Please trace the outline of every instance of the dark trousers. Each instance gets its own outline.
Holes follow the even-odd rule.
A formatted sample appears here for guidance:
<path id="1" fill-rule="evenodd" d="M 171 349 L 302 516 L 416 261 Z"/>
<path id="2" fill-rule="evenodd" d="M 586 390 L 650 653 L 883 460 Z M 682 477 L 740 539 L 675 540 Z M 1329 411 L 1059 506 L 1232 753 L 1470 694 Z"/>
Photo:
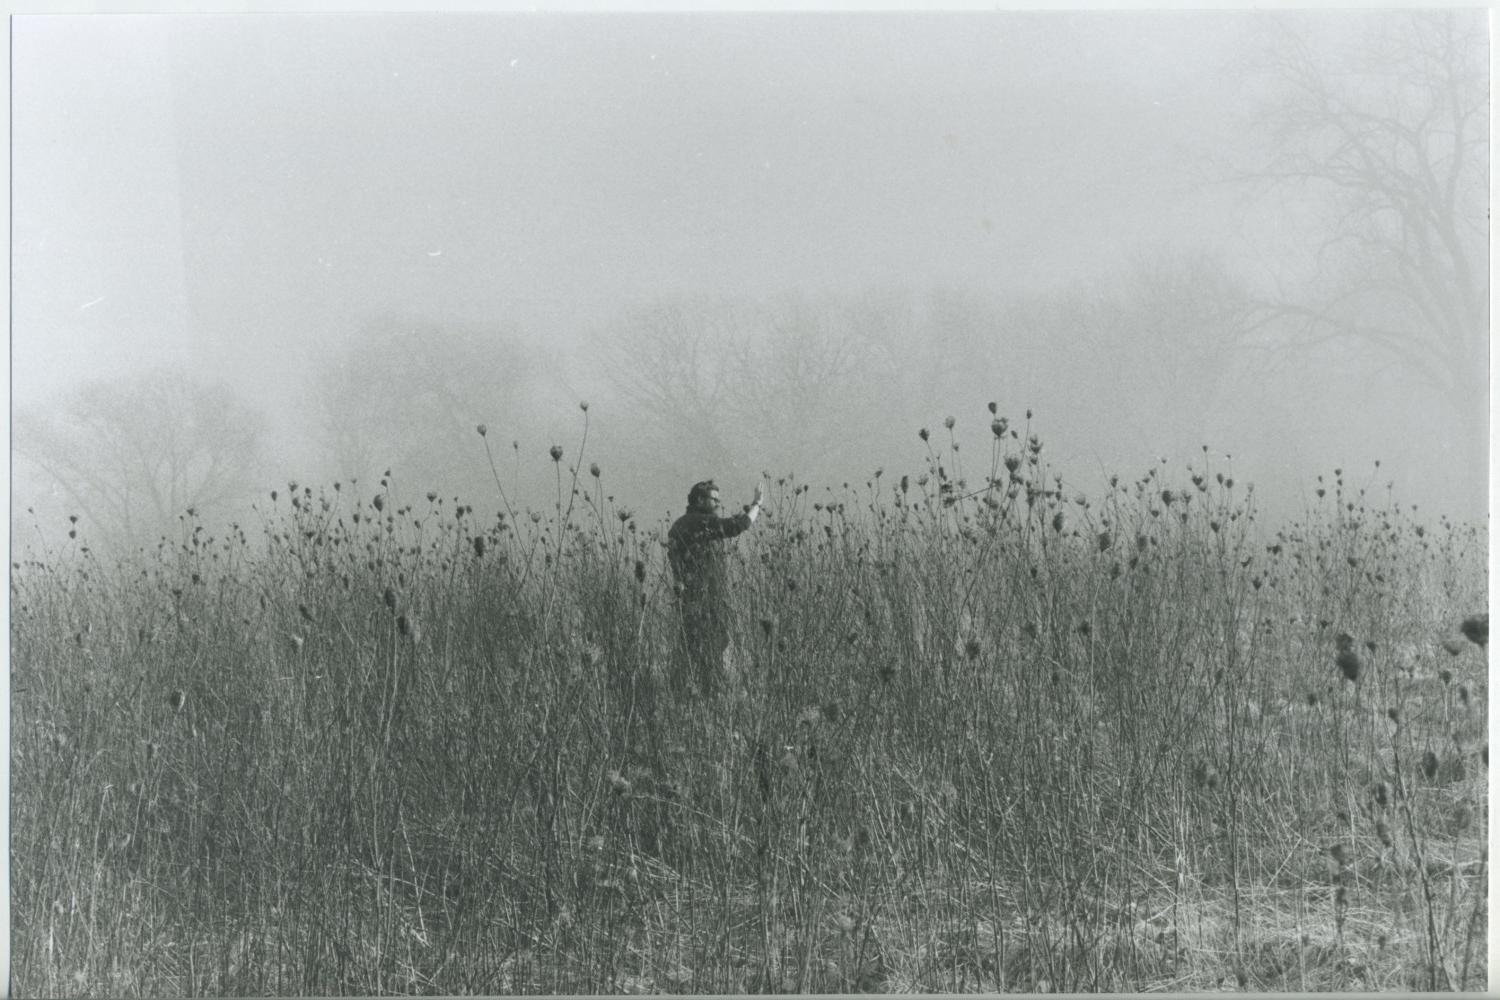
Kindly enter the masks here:
<path id="1" fill-rule="evenodd" d="M 720 686 L 724 656 L 730 643 L 727 615 L 724 609 L 713 603 L 687 598 L 680 602 L 681 632 L 677 660 L 675 687 L 684 691 L 690 686 L 695 686 L 701 694 L 715 694 Z"/>

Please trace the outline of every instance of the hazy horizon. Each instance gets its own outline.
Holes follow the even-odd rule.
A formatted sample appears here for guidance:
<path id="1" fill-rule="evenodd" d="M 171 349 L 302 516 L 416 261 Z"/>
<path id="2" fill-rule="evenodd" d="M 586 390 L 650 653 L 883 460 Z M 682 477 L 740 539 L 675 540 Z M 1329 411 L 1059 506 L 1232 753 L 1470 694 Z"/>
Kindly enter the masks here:
<path id="1" fill-rule="evenodd" d="M 552 489 L 549 446 L 577 449 L 581 399 L 590 402 L 590 453 L 623 503 L 648 513 L 674 508 L 699 473 L 746 497 L 761 470 L 837 485 L 875 470 L 918 472 L 925 455 L 915 431 L 955 416 L 974 475 L 984 462 L 991 399 L 1016 424 L 1028 409 L 1053 461 L 1081 488 L 1167 457 L 1171 464 L 1228 453 L 1271 510 L 1292 513 L 1333 468 L 1434 511 L 1481 518 L 1487 507 L 1483 388 L 1444 393 L 1368 339 L 1309 344 L 1215 327 L 1227 295 L 1315 294 L 1369 271 L 1365 251 L 1316 230 L 1339 204 L 1316 189 L 1264 191 L 1231 180 L 1303 140 L 1257 129 L 1265 114 L 1289 109 L 1265 86 L 1267 55 L 1299 52 L 1341 86 L 1380 89 L 1347 69 L 1402 32 L 1401 11 L 983 13 L 17 16 L 13 21 L 12 411 L 70 434 L 62 411 L 83 386 L 170 368 L 227 389 L 265 424 L 246 498 L 294 479 L 318 484 L 390 464 L 413 500 L 429 488 L 496 505 L 479 422 L 543 503 Z M 73 500 L 30 461 L 15 460 L 14 509 L 38 504 L 53 525 Z M 705 353 L 699 367 L 661 377 L 682 417 L 649 409 L 641 389 L 684 357 L 689 340 Z M 1411 318 L 1376 296 L 1359 309 L 1399 327 Z M 1454 23 L 1484 31 L 1483 11 L 1463 11 Z"/>

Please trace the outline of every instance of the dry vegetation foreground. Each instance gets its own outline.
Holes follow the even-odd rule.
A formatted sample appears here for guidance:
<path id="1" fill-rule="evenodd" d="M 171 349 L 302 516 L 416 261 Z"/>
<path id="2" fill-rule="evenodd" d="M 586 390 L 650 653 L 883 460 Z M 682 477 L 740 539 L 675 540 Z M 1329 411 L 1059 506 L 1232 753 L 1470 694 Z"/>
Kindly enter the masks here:
<path id="1" fill-rule="evenodd" d="M 558 465 L 560 504 L 550 515 L 484 517 L 446 497 L 405 502 L 394 486 L 290 487 L 264 504 L 262 526 L 217 537 L 185 518 L 182 538 L 137 561 L 107 565 L 77 548 L 13 567 L 13 939 L 17 995 L 1050 990 L 1484 988 L 1486 969 L 1486 653 L 1473 614 L 1485 606 L 1485 534 L 1373 500 L 1335 474 L 1305 520 L 1277 527 L 1257 522 L 1251 492 L 1206 463 L 1172 479 L 1164 467 L 1085 501 L 1047 476 L 1038 441 L 997 421 L 987 471 L 965 482 L 956 451 L 930 443 L 927 472 L 821 494 L 781 481 L 757 530 L 734 542 L 737 638 L 722 695 L 695 697 L 672 686 L 675 617 L 657 530 L 612 505 L 599 480 Z"/>

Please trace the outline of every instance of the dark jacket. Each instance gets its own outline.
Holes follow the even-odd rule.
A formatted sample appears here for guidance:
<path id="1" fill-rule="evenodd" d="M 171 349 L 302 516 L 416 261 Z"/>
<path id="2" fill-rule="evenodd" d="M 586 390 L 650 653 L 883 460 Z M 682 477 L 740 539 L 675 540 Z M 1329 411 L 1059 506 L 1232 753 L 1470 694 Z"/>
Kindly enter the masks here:
<path id="1" fill-rule="evenodd" d="M 683 601 L 707 608 L 720 608 L 728 600 L 727 575 L 722 547 L 715 543 L 747 531 L 752 522 L 747 514 L 742 513 L 727 517 L 690 510 L 674 522 L 668 533 L 668 558 Z"/>

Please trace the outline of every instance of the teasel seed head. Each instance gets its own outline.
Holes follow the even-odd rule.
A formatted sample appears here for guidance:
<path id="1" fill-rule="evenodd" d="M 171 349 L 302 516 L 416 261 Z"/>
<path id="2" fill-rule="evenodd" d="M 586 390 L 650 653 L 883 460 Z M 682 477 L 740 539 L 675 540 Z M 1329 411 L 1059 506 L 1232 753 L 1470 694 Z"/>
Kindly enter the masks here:
<path id="1" fill-rule="evenodd" d="M 1488 614 L 1486 613 L 1465 618 L 1459 627 L 1463 635 L 1471 642 L 1481 647 L 1486 646 L 1488 631 Z"/>

